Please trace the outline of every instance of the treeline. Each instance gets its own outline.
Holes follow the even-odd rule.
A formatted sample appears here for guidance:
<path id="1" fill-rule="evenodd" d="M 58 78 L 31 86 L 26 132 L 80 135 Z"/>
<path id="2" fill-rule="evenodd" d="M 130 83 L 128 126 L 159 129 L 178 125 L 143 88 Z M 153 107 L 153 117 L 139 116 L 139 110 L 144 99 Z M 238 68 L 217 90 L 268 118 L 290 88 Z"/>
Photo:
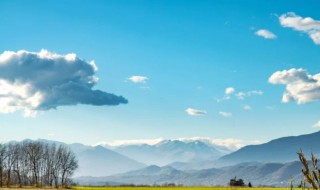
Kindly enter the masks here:
<path id="1" fill-rule="evenodd" d="M 17 143 L 12 143 L 0 144 L 0 187 L 7 186 L 7 187 L 14 186 L 33 186 L 38 187 L 49 186 L 53 186 L 57 188 L 60 186 L 64 187 L 70 184 L 70 177 L 78 167 L 78 162 L 74 153 L 67 146 L 52 144 L 36 141 L 25 141 Z"/>

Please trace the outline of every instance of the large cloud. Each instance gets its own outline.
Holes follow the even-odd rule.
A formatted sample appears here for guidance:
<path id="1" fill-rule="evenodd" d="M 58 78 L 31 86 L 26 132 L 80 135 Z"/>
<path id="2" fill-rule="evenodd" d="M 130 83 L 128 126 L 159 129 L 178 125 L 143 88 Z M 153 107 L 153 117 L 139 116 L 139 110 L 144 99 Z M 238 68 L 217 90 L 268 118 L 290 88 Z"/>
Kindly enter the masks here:
<path id="1" fill-rule="evenodd" d="M 98 69 L 93 61 L 88 62 L 78 57 L 74 54 L 61 55 L 44 50 L 38 52 L 30 52 L 22 50 L 17 52 L 10 51 L 6 51 L 0 54 L 0 112 L 5 113 L 14 112 L 18 110 L 23 110 L 26 116 L 34 116 L 40 110 L 45 110 L 54 109 L 59 106 L 80 104 L 101 105 L 116 105 L 129 102 L 124 97 L 98 90 L 92 89 L 99 79 L 93 75 Z"/>
<path id="2" fill-rule="evenodd" d="M 282 98 L 282 102 L 287 103 L 293 100 L 295 100 L 298 104 L 302 104 L 306 103 L 320 100 L 320 73 L 319 73 L 315 75 L 311 75 L 304 69 L 299 69 L 293 68 L 289 70 L 278 71 L 272 74 L 273 75 L 269 78 L 269 82 L 273 84 L 282 84 L 286 85 L 286 90 L 283 94 Z"/>
<path id="3" fill-rule="evenodd" d="M 287 27 L 292 28 L 295 30 L 304 32 L 308 34 L 315 44 L 320 45 L 320 21 L 314 20 L 314 19 L 310 17 L 306 17 L 304 18 L 292 12 L 289 12 L 289 13 L 281 15 L 279 18 L 280 23 L 283 27 Z"/>

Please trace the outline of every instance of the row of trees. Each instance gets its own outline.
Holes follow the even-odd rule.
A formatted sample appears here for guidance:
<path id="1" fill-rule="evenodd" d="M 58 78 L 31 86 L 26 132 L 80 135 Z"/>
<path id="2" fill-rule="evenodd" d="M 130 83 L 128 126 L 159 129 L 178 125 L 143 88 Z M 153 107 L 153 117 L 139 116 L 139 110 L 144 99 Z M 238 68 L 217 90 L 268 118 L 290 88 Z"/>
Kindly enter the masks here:
<path id="1" fill-rule="evenodd" d="M 0 144 L 0 187 L 16 185 L 20 187 L 25 186 L 33 186 L 37 187 L 48 186 L 55 186 L 56 188 L 60 186 L 67 186 L 70 182 L 69 178 L 78 167 L 78 163 L 75 154 L 67 147 L 63 145 L 50 144 L 37 141 L 24 141 L 19 143 L 14 143 Z"/>
<path id="2" fill-rule="evenodd" d="M 232 186 L 241 186 L 239 187 L 244 186 L 246 186 L 246 185 L 243 180 L 244 179 L 239 178 L 241 179 L 237 179 L 235 176 L 234 178 L 230 179 L 229 185 Z M 247 186 L 249 187 L 252 187 L 252 185 L 250 181 Z"/>

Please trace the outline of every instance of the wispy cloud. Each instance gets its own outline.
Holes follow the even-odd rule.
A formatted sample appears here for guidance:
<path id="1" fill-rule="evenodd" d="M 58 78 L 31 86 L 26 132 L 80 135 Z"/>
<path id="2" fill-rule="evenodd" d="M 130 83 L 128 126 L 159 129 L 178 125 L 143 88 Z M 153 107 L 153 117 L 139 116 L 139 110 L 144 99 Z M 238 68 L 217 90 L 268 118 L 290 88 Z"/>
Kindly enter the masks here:
<path id="1" fill-rule="evenodd" d="M 312 39 L 315 44 L 320 45 L 320 21 L 314 19 L 310 17 L 306 17 L 304 18 L 298 15 L 297 15 L 293 12 L 289 12 L 285 14 L 284 14 L 279 17 L 279 19 L 281 26 L 291 28 L 295 30 L 303 32 L 307 34 Z"/>
<path id="2" fill-rule="evenodd" d="M 132 76 L 127 79 L 134 83 L 146 83 L 146 82 L 149 78 L 145 76 Z"/>
<path id="3" fill-rule="evenodd" d="M 231 99 L 231 95 L 235 92 L 235 89 L 233 87 L 229 87 L 225 89 L 225 94 L 222 98 L 218 99 L 218 97 L 216 100 L 218 103 L 223 101 L 230 100 Z"/>
<path id="4" fill-rule="evenodd" d="M 245 92 L 241 92 L 243 91 L 236 92 L 235 88 L 231 87 L 229 87 L 225 89 L 224 96 L 221 98 L 215 98 L 215 99 L 218 103 L 229 100 L 234 96 L 241 100 L 245 99 L 245 97 L 247 97 L 255 95 L 263 95 L 263 91 L 259 90 L 252 90 Z"/>
<path id="5" fill-rule="evenodd" d="M 78 57 L 73 53 L 65 55 L 61 55 L 44 50 L 37 52 L 31 52 L 22 50 L 17 52 L 10 51 L 6 51 L 0 54 L 0 112 L 5 113 L 11 113 L 19 110 L 23 110 L 26 117 L 35 116 L 38 110 L 44 110 L 55 109 L 59 106 L 82 104 L 87 104 L 100 106 L 103 105 L 113 105 L 124 104 L 128 102 L 124 97 L 116 95 L 99 90 L 92 89 L 99 80 L 94 75 L 98 69 L 93 61 L 88 62 Z"/>
<path id="6" fill-rule="evenodd" d="M 314 75 L 310 75 L 305 69 L 300 68 L 300 69 L 293 68 L 289 70 L 278 71 L 272 74 L 269 79 L 269 82 L 273 84 L 282 84 L 286 86 L 286 89 L 282 97 L 282 102 L 287 103 L 295 100 L 298 104 L 302 104 L 306 103 L 320 100 L 320 73 Z"/>
<path id="7" fill-rule="evenodd" d="M 247 110 L 252 110 L 252 107 L 248 105 L 246 105 L 242 107 L 244 108 L 242 109 Z"/>
<path id="8" fill-rule="evenodd" d="M 255 95 L 263 95 L 263 91 L 259 90 L 252 90 L 250 91 L 244 92 L 240 92 L 236 93 L 236 97 L 241 100 L 245 99 L 245 97 L 249 97 Z"/>
<path id="9" fill-rule="evenodd" d="M 203 110 L 199 110 L 192 108 L 188 108 L 185 110 L 188 115 L 195 116 L 200 116 L 208 114 L 207 113 L 207 112 Z"/>
<path id="10" fill-rule="evenodd" d="M 261 29 L 257 31 L 254 33 L 258 36 L 262 37 L 266 39 L 276 39 L 277 37 L 275 34 L 265 29 Z"/>
<path id="11" fill-rule="evenodd" d="M 224 117 L 230 117 L 233 115 L 231 114 L 233 113 L 229 112 L 220 111 L 219 114 Z"/>
<path id="12" fill-rule="evenodd" d="M 315 128 L 320 128 L 320 120 L 316 122 L 312 127 Z"/>

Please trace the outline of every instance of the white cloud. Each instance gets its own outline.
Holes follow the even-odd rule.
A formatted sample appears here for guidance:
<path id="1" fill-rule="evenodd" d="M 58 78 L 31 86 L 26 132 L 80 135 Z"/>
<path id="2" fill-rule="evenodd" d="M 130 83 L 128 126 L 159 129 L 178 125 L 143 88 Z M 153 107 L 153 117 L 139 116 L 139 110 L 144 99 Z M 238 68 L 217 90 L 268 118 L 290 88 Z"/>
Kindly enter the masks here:
<path id="1" fill-rule="evenodd" d="M 310 75 L 305 69 L 300 68 L 300 69 L 293 68 L 289 70 L 278 71 L 272 74 L 269 79 L 269 82 L 273 84 L 282 84 L 286 86 L 286 89 L 282 97 L 282 102 L 287 103 L 295 100 L 298 104 L 302 104 L 306 103 L 320 100 L 320 73 L 314 75 Z"/>
<path id="2" fill-rule="evenodd" d="M 271 32 L 265 29 L 261 29 L 257 31 L 254 33 L 258 36 L 262 37 L 266 39 L 273 39 L 277 38 L 277 36 Z"/>
<path id="3" fill-rule="evenodd" d="M 255 95 L 263 95 L 263 91 L 259 90 L 250 90 L 252 91 L 244 92 L 240 92 L 236 93 L 236 97 L 241 100 L 242 100 L 246 97 L 252 96 Z"/>
<path id="4" fill-rule="evenodd" d="M 234 88 L 233 87 L 229 87 L 225 89 L 225 95 L 221 98 L 215 98 L 215 100 L 219 103 L 223 101 L 225 101 L 229 100 L 234 96 L 241 100 L 244 100 L 246 96 L 247 97 L 255 95 L 263 95 L 263 91 L 259 90 L 253 90 L 245 92 L 239 91 L 241 92 L 236 92 Z"/>
<path id="5" fill-rule="evenodd" d="M 244 92 L 238 92 L 236 95 L 237 98 L 243 100 L 246 95 Z"/>
<path id="6" fill-rule="evenodd" d="M 225 95 L 225 96 L 219 99 L 220 98 L 215 98 L 216 102 L 220 103 L 221 102 L 226 101 L 231 99 L 232 98 L 228 95 Z"/>
<path id="7" fill-rule="evenodd" d="M 253 108 L 251 106 L 247 105 L 243 106 L 243 109 L 246 110 L 251 110 Z"/>
<path id="8" fill-rule="evenodd" d="M 38 110 L 44 110 L 55 109 L 59 106 L 80 104 L 101 105 L 117 105 L 121 103 L 127 103 L 127 100 L 121 96 L 117 96 L 100 90 L 94 90 L 92 89 L 99 79 L 93 75 L 98 70 L 94 62 L 88 62 L 78 57 L 74 54 L 61 55 L 44 50 L 37 52 L 30 52 L 23 50 L 16 52 L 10 51 L 6 51 L 0 54 L 0 113 L 11 113 L 19 110 L 23 110 L 26 117 L 35 117 Z"/>
<path id="9" fill-rule="evenodd" d="M 225 94 L 227 94 L 227 95 L 231 94 L 236 90 L 232 87 L 229 87 L 225 89 Z"/>
<path id="10" fill-rule="evenodd" d="M 316 122 L 313 126 L 313 128 L 320 128 L 320 120 Z"/>
<path id="11" fill-rule="evenodd" d="M 148 79 L 148 77 L 144 76 L 132 76 L 127 79 L 134 83 L 146 83 L 146 82 Z"/>
<path id="12" fill-rule="evenodd" d="M 284 14 L 279 17 L 280 24 L 284 27 L 292 28 L 295 30 L 303 32 L 309 35 L 309 36 L 313 41 L 315 44 L 320 45 L 320 21 L 314 20 L 314 19 L 310 17 L 306 17 L 304 18 L 298 15 L 297 16 L 294 12 L 291 12 Z"/>
<path id="13" fill-rule="evenodd" d="M 193 116 L 197 116 L 206 115 L 207 113 L 207 112 L 203 110 L 199 110 L 191 108 L 188 108 L 185 110 L 187 114 Z"/>
<path id="14" fill-rule="evenodd" d="M 231 117 L 232 115 L 232 113 L 231 112 L 227 112 L 221 111 L 218 113 L 224 117 Z"/>
<path id="15" fill-rule="evenodd" d="M 257 144 L 261 144 L 262 142 L 257 140 L 255 141 L 247 141 L 239 139 L 229 138 L 225 139 L 212 139 L 212 143 L 217 145 L 222 146 L 229 148 L 229 149 L 234 151 L 239 149 L 247 145 Z"/>

